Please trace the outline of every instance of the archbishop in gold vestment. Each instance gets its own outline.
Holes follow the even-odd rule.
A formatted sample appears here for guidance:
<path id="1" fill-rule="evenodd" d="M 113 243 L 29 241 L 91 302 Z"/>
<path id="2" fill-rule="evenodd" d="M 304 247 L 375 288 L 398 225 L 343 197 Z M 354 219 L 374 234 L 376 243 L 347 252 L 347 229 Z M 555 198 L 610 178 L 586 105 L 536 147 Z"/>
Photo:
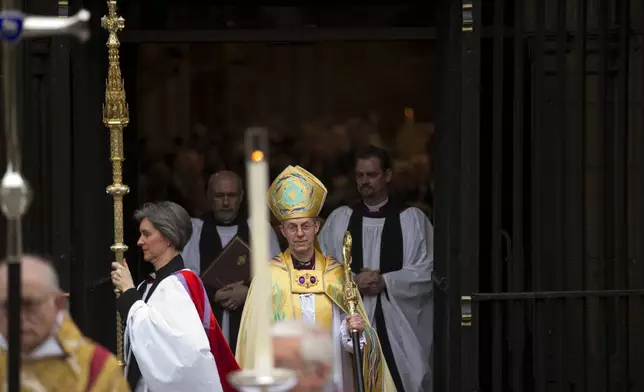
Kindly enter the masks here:
<path id="1" fill-rule="evenodd" d="M 21 371 L 21 392 L 130 392 L 129 387 L 116 357 L 104 348 L 92 342 L 83 336 L 67 313 L 60 312 L 59 317 L 61 322 L 56 334 L 43 344 L 32 356 L 23 359 Z M 0 380 L 4 380 L 1 391 L 6 391 L 7 353 L 4 338 L 0 353 Z"/>
<path id="2" fill-rule="evenodd" d="M 344 266 L 332 257 L 326 257 L 319 251 L 315 250 L 315 264 L 313 269 L 296 269 L 288 249 L 271 260 L 270 269 L 272 284 L 272 321 L 276 322 L 291 319 L 302 319 L 303 312 L 311 312 L 303 309 L 301 296 L 313 295 L 315 323 L 332 331 L 337 342 L 334 357 L 333 382 L 342 385 L 342 390 L 346 392 L 354 390 L 354 385 L 352 342 L 344 320 L 348 311 L 345 305 L 343 293 L 344 283 Z M 367 323 L 365 330 L 361 339 L 365 390 L 372 392 L 378 391 L 395 392 L 396 390 L 383 357 L 376 332 L 369 324 L 361 298 L 357 309 Z M 254 367 L 254 342 L 258 333 L 269 333 L 269 331 L 258 331 L 253 322 L 253 304 L 259 303 L 253 300 L 253 285 L 251 284 L 245 308 L 243 312 L 237 346 L 237 361 L 244 370 Z"/>

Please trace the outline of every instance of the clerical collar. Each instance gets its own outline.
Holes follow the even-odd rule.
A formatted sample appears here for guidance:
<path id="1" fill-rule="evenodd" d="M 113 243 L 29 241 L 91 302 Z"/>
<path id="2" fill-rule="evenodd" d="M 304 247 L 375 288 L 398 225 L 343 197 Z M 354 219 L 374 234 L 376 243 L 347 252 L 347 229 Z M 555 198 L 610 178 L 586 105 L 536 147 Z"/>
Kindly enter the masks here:
<path id="1" fill-rule="evenodd" d="M 313 270 L 315 267 L 315 251 L 310 261 L 301 261 L 297 259 L 291 255 L 291 260 L 292 258 L 294 268 L 300 270 Z"/>
<path id="2" fill-rule="evenodd" d="M 213 212 L 209 211 L 211 212 L 206 212 L 202 217 L 203 222 L 208 221 L 214 222 L 216 226 L 225 227 L 238 226 L 242 219 L 238 214 L 235 218 L 228 222 L 224 222 L 216 218 Z"/>
<path id="3" fill-rule="evenodd" d="M 51 336 L 44 341 L 30 353 L 22 356 L 26 359 L 37 359 L 66 356 L 66 354 L 57 339 L 56 336 L 64 318 L 64 312 L 59 310 Z M 0 347 L 3 351 L 8 349 L 8 345 L 4 336 L 0 335 Z"/>
<path id="4" fill-rule="evenodd" d="M 172 260 L 155 272 L 150 274 L 150 278 L 154 281 L 160 281 L 176 272 L 181 270 L 185 268 L 183 259 L 181 254 L 177 254 Z"/>
<path id="5" fill-rule="evenodd" d="M 377 212 L 384 206 L 389 202 L 389 198 L 387 197 L 385 200 L 375 205 L 369 205 L 366 203 L 364 203 L 365 207 L 371 212 Z"/>

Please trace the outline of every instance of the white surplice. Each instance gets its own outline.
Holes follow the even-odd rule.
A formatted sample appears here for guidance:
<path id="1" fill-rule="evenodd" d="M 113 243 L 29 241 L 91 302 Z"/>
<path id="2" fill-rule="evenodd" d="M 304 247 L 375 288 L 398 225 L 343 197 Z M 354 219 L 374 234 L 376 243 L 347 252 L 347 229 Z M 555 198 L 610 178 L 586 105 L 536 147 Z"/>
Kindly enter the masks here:
<path id="1" fill-rule="evenodd" d="M 181 253 L 186 267 L 194 272 L 200 276 L 200 259 L 201 261 L 199 246 L 203 225 L 203 220 L 196 218 L 191 218 L 193 230 L 193 234 Z M 226 247 L 230 241 L 234 238 L 238 231 L 238 224 L 231 226 L 217 226 L 217 231 L 221 240 L 221 245 L 222 249 Z M 221 324 L 220 326 L 227 342 L 231 345 L 231 339 L 236 340 L 237 336 L 230 336 L 230 314 L 228 310 L 224 310 L 222 316 Z M 280 247 L 278 239 L 274 231 L 270 229 L 270 256 L 271 258 L 280 253 Z M 251 226 L 250 220 L 248 220 L 249 230 Z"/>
<path id="2" fill-rule="evenodd" d="M 383 314 L 387 325 L 387 333 L 399 373 L 406 392 L 428 392 L 432 390 L 432 381 L 430 363 L 433 334 L 433 296 L 431 275 L 433 267 L 433 226 L 427 217 L 418 208 L 410 207 L 400 213 L 400 218 L 403 237 L 403 266 L 401 270 L 383 274 L 388 295 L 380 294 Z M 348 226 L 353 210 L 345 206 L 334 210 L 326 221 L 319 235 L 320 244 L 324 253 L 344 262 L 342 252 L 343 238 Z M 385 218 L 363 217 L 363 256 L 364 268 L 379 270 L 381 242 Z M 372 325 L 376 328 L 374 316 L 377 296 L 364 296 L 363 300 Z M 375 210 L 383 206 L 387 202 L 369 208 Z"/>
<path id="3" fill-rule="evenodd" d="M 223 391 L 215 361 L 211 352 L 211 347 L 196 307 L 186 289 L 174 274 L 165 278 L 159 283 L 146 302 L 139 300 L 134 303 L 128 312 L 124 340 L 124 347 L 126 367 L 124 374 L 128 374 L 132 354 L 136 355 L 136 361 L 141 372 L 141 377 L 134 392 L 173 392 L 180 391 L 203 392 Z M 147 285 L 143 298 L 147 298 L 152 284 L 144 281 L 137 290 L 143 285 Z"/>

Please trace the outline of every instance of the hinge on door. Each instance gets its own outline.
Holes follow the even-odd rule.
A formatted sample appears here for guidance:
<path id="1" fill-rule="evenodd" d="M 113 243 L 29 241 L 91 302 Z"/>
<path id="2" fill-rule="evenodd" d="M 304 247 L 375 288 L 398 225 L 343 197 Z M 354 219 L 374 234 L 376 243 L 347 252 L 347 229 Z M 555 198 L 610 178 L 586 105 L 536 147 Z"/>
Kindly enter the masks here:
<path id="1" fill-rule="evenodd" d="M 472 296 L 461 296 L 461 327 L 472 327 Z"/>
<path id="2" fill-rule="evenodd" d="M 471 1 L 464 1 L 462 5 L 462 32 L 473 32 L 473 5 Z"/>

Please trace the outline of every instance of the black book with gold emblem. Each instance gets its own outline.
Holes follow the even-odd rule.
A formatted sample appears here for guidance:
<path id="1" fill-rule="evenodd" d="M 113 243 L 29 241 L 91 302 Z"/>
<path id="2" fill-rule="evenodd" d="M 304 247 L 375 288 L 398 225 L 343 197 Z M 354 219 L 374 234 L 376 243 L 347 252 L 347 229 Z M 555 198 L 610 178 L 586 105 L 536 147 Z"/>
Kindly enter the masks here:
<path id="1" fill-rule="evenodd" d="M 227 245 L 216 259 L 201 274 L 201 278 L 204 284 L 216 290 L 233 283 L 250 281 L 250 248 L 248 244 L 242 240 L 239 236 L 235 236 Z"/>

